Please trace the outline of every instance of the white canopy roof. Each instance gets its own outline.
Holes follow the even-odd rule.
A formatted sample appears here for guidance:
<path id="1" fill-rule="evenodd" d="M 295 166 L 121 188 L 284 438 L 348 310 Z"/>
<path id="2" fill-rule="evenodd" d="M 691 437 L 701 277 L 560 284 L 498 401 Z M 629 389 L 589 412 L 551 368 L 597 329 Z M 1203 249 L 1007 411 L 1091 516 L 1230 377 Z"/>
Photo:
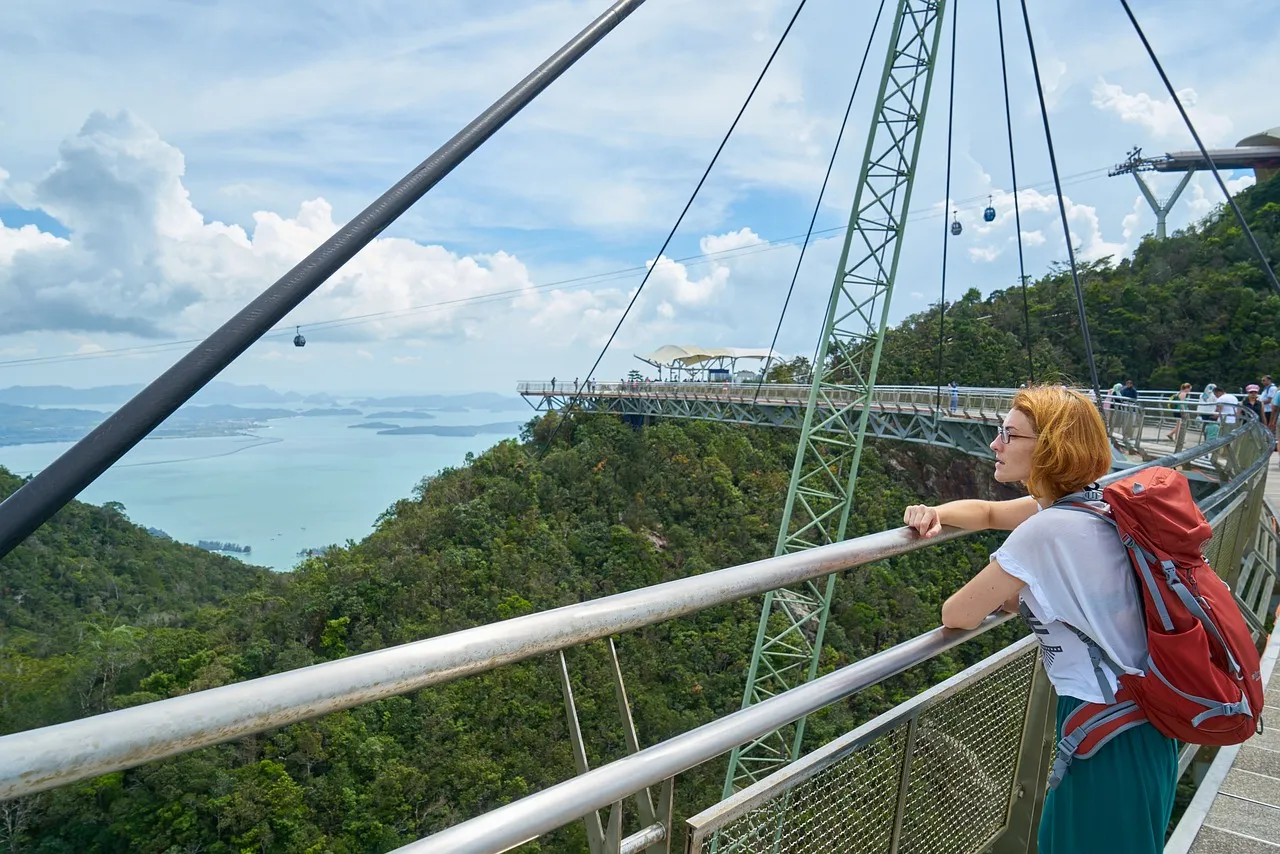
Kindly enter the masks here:
<path id="1" fill-rule="evenodd" d="M 652 353 L 645 355 L 637 355 L 638 359 L 656 366 L 682 368 L 688 369 L 706 362 L 725 359 L 734 360 L 743 358 L 764 360 L 771 358 L 776 361 L 780 361 L 784 358 L 775 351 L 765 348 L 734 348 L 730 347 L 714 348 L 701 347 L 693 345 L 665 345 Z"/>

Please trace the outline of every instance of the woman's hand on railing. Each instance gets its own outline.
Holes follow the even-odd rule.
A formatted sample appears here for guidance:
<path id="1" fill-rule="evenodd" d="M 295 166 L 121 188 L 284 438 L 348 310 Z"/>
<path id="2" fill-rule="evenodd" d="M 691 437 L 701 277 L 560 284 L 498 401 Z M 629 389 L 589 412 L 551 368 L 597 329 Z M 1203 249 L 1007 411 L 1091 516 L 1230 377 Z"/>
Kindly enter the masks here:
<path id="1" fill-rule="evenodd" d="M 910 505 L 905 509 L 903 521 L 905 525 L 914 529 L 921 538 L 928 538 L 938 535 L 942 530 L 942 524 L 937 509 L 933 507 L 924 505 Z"/>

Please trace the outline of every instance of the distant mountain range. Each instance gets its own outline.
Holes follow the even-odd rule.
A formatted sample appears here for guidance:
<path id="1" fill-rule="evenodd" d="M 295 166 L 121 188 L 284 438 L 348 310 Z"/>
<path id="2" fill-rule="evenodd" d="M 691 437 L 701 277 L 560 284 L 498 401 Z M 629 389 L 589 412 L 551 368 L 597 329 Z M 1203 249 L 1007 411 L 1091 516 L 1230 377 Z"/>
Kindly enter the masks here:
<path id="1" fill-rule="evenodd" d="M 121 405 L 143 388 L 142 383 L 78 388 L 57 385 L 47 386 L 14 386 L 0 390 L 0 403 L 29 406 L 62 405 Z M 336 398 L 324 393 L 306 396 L 293 392 L 278 392 L 264 385 L 243 385 L 213 381 L 194 396 L 191 403 L 201 405 L 252 405 L 298 403 L 325 405 L 335 403 Z"/>
<path id="2" fill-rule="evenodd" d="M 515 397 L 485 392 L 452 395 L 448 394 L 432 394 L 359 399 L 350 402 L 352 406 L 413 408 L 434 409 L 448 411 L 473 410 L 500 411 L 508 411 L 521 405 L 521 401 Z"/>
<path id="3" fill-rule="evenodd" d="M 121 405 L 143 388 L 142 383 L 79 388 L 57 385 L 33 386 L 16 386 L 0 389 L 0 403 L 20 406 Z M 331 406 L 339 402 L 339 398 L 326 393 L 305 395 L 295 392 L 279 392 L 264 385 L 244 385 L 215 381 L 210 383 L 193 397 L 189 405 L 257 405 L 304 404 L 318 406 Z M 520 403 L 518 398 L 486 392 L 457 394 L 432 394 L 360 399 L 350 402 L 350 406 L 417 408 L 451 411 L 470 410 L 504 411 Z"/>
<path id="4" fill-rule="evenodd" d="M 338 399 L 325 393 L 305 396 L 292 392 L 281 393 L 262 385 L 245 386 L 216 382 L 205 388 L 151 433 L 157 437 L 236 435 L 272 419 L 333 416 L 362 417 L 362 409 L 336 407 Z M 105 411 L 75 408 L 79 406 L 115 406 L 123 403 L 139 390 L 141 385 L 115 385 L 79 389 L 63 386 L 17 386 L 0 389 L 0 445 L 76 441 L 108 416 Z M 519 400 L 488 392 L 457 395 L 434 394 L 356 400 L 352 406 L 375 407 L 403 407 L 402 411 L 380 411 L 369 417 L 378 428 L 383 431 L 434 433 L 438 435 L 476 435 L 481 432 L 510 432 L 492 429 L 497 425 L 460 426 L 434 429 L 403 428 L 376 418 L 432 419 L 434 415 L 409 409 L 511 411 Z M 298 404 L 308 404 L 317 408 L 300 409 Z"/>

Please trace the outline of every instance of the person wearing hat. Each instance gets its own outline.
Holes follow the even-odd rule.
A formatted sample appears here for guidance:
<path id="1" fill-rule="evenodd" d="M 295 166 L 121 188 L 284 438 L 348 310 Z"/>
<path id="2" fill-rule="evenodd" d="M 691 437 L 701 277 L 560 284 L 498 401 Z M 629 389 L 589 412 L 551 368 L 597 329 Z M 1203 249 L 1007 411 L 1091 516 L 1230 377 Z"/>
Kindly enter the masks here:
<path id="1" fill-rule="evenodd" d="M 1242 406 L 1254 412 L 1260 422 L 1265 423 L 1263 413 L 1263 405 L 1259 397 L 1260 386 L 1256 384 L 1249 384 L 1246 388 L 1247 397 Z"/>

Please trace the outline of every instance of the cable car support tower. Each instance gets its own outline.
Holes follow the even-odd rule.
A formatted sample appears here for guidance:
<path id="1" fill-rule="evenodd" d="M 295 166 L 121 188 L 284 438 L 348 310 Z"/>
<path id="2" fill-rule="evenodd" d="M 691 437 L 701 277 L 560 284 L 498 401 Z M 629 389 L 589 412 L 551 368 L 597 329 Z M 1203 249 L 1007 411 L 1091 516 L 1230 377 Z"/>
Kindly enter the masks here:
<path id="1" fill-rule="evenodd" d="M 919 153 L 946 0 L 898 0 L 894 20 L 850 220 L 821 331 L 806 412 L 780 526 L 775 555 L 803 550 L 845 539 L 870 412 L 870 395 L 875 383 Z M 824 579 L 766 594 L 746 681 L 744 707 L 813 679 L 817 674 L 836 579 L 834 574 Z M 725 798 L 800 756 L 804 719 L 732 751 L 724 788 Z"/>

